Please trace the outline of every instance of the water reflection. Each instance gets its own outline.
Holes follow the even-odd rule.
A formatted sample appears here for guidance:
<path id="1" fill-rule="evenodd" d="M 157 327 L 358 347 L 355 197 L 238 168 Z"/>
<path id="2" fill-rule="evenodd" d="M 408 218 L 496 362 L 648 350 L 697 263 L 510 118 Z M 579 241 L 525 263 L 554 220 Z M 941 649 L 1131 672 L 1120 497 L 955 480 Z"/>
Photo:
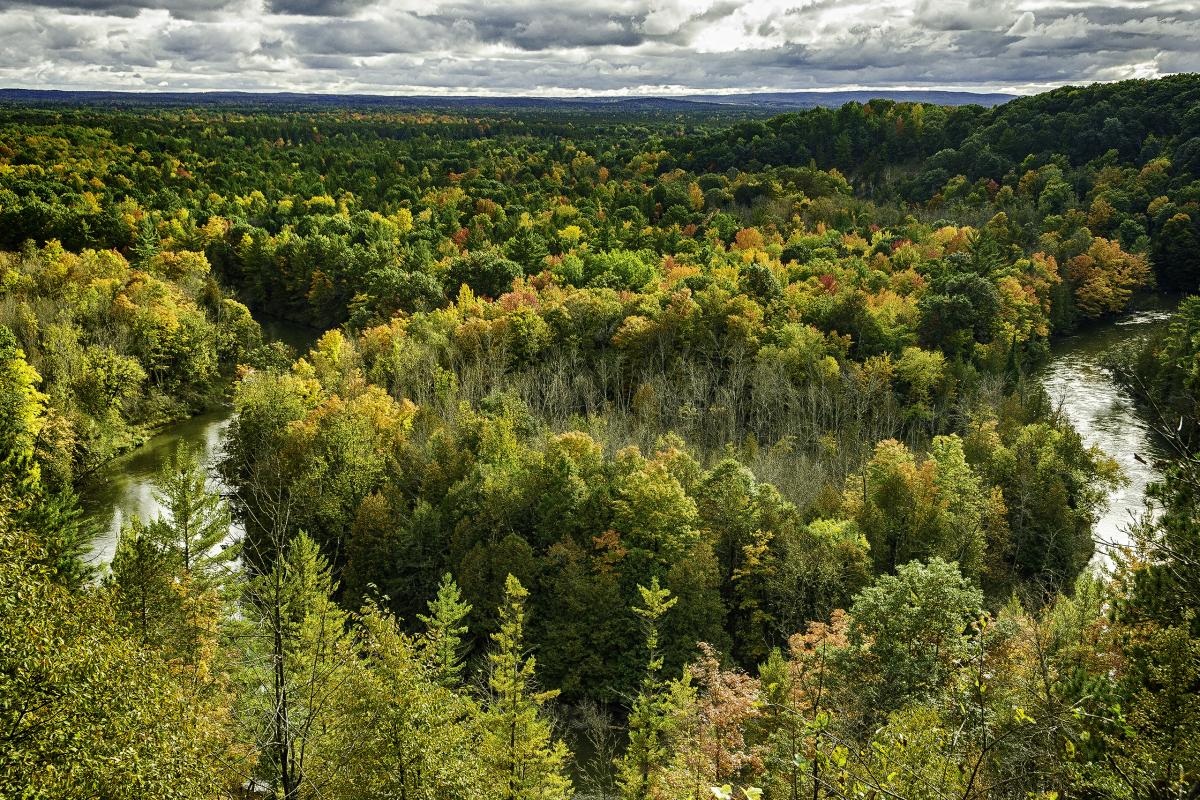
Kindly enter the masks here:
<path id="1" fill-rule="evenodd" d="M 155 498 L 152 482 L 164 464 L 169 462 L 177 442 L 187 442 L 209 468 L 209 489 L 222 491 L 212 466 L 222 453 L 222 436 L 232 419 L 232 409 L 220 409 L 168 427 L 140 447 L 107 465 L 82 487 L 81 500 L 85 513 L 101 533 L 93 542 L 89 558 L 90 563 L 101 565 L 111 561 L 121 527 L 134 515 L 145 521 L 154 519 L 163 512 Z"/>
<path id="2" fill-rule="evenodd" d="M 152 481 L 171 456 L 177 443 L 182 441 L 191 446 L 208 469 L 210 491 L 224 491 L 213 467 L 222 455 L 223 435 L 233 418 L 233 408 L 222 408 L 167 427 L 139 448 L 107 464 L 81 487 L 80 496 L 84 512 L 100 532 L 92 544 L 88 562 L 104 566 L 111 561 L 121 529 L 134 514 L 145 522 L 162 515 L 162 507 L 155 499 Z M 269 318 L 260 319 L 265 339 L 284 342 L 297 353 L 304 353 L 319 337 L 320 331 L 297 324 Z M 237 538 L 243 531 L 235 521 L 230 534 Z"/>

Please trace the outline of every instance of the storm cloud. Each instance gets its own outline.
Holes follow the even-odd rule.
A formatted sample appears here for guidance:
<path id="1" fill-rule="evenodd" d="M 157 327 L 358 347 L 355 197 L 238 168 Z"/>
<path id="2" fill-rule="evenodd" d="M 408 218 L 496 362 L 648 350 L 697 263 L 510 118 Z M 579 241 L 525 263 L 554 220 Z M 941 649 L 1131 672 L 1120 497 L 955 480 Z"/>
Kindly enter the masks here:
<path id="1" fill-rule="evenodd" d="M 24 88 L 97 89 L 216 89 L 382 93 L 535 94 L 644 94 L 832 88 L 928 88 L 1033 91 L 1057 85 L 1200 70 L 1200 5 L 1192 0 L 868 0 L 605 0 L 569 3 L 529 0 L 492 4 L 462 0 L 235 0 L 0 0 L 0 86 Z"/>

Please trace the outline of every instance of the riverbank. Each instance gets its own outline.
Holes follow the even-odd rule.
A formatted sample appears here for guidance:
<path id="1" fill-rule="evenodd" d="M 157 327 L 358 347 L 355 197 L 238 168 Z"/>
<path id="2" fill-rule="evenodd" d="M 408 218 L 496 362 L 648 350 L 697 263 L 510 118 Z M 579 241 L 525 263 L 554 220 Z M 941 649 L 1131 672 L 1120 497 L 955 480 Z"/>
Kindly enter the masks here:
<path id="1" fill-rule="evenodd" d="M 1089 445 L 1096 446 L 1117 461 L 1128 480 L 1110 494 L 1108 508 L 1095 525 L 1098 561 L 1108 562 L 1108 549 L 1128 542 L 1128 527 L 1144 510 L 1145 488 L 1162 477 L 1154 462 L 1165 455 L 1150 423 L 1142 415 L 1131 394 L 1116 382 L 1104 364 L 1104 354 L 1137 338 L 1148 336 L 1169 320 L 1174 305 L 1163 302 L 1105 323 L 1086 327 L 1052 342 L 1049 360 L 1037 373 L 1042 385 Z M 222 436 L 233 418 L 233 409 L 225 405 L 159 429 L 141 445 L 107 463 L 80 488 L 85 513 L 99 529 L 88 559 L 99 566 L 110 561 L 122 526 L 134 515 L 149 520 L 161 513 L 151 483 L 179 441 L 185 442 L 212 466 L 222 455 Z M 270 319 L 262 324 L 270 339 L 282 341 L 301 351 L 310 346 L 320 333 Z M 214 470 L 210 470 L 211 489 L 222 490 Z"/>
<path id="2" fill-rule="evenodd" d="M 111 461 L 84 483 L 79 493 L 85 516 L 99 529 L 88 556 L 88 562 L 101 567 L 111 561 L 121 529 L 134 515 L 143 520 L 155 519 L 163 509 L 155 498 L 152 482 L 181 441 L 195 450 L 204 463 L 211 465 L 220 457 L 222 435 L 232 420 L 233 408 L 226 407 L 210 411 L 163 428 L 139 447 Z M 214 470 L 210 469 L 210 488 L 220 489 Z"/>
<path id="3" fill-rule="evenodd" d="M 153 520 L 162 513 L 162 507 L 155 498 L 154 480 L 179 443 L 186 443 L 209 468 L 209 489 L 224 491 L 214 467 L 222 455 L 222 437 L 234 417 L 234 410 L 227 401 L 219 403 L 215 401 L 205 411 L 156 428 L 139 444 L 107 462 L 93 472 L 79 487 L 80 501 L 85 517 L 98 529 L 87 556 L 89 564 L 102 568 L 111 561 L 121 529 L 134 515 L 142 520 Z M 301 354 L 321 336 L 321 331 L 268 318 L 260 322 L 265 340 L 282 342 Z"/>

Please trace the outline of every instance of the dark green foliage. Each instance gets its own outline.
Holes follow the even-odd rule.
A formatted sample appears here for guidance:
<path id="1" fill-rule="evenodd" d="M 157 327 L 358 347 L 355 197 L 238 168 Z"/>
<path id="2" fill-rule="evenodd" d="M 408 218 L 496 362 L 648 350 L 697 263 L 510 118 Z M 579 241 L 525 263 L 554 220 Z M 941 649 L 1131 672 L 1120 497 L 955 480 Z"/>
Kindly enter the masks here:
<path id="1" fill-rule="evenodd" d="M 482 251 L 458 257 L 450 261 L 445 280 L 445 289 L 448 296 L 453 297 L 457 295 L 460 286 L 465 285 L 478 295 L 493 298 L 498 297 L 512 288 L 513 280 L 522 275 L 523 271 L 521 264 L 506 258 L 494 251 Z"/>

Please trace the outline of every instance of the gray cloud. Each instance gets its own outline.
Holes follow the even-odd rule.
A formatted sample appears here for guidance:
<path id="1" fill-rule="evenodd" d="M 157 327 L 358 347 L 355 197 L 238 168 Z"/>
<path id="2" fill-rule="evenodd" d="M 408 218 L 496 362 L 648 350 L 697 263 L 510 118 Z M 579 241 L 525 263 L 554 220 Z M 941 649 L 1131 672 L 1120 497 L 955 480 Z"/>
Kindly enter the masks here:
<path id="1" fill-rule="evenodd" d="M 45 2 L 41 0 L 0 0 L 0 12 L 15 9 L 39 9 L 114 17 L 133 17 L 147 10 L 164 10 L 182 20 L 212 19 L 215 15 L 233 10 L 240 4 L 226 0 L 62 0 Z"/>
<path id="2" fill-rule="evenodd" d="M 269 11 L 277 14 L 322 17 L 335 17 L 348 16 L 370 5 L 374 0 L 267 0 L 266 6 Z"/>
<path id="3" fill-rule="evenodd" d="M 1192 0 L 849 0 L 603 0 L 570 4 L 545 0 L 514 0 L 503 5 L 455 0 L 72 0 L 52 4 L 33 0 L 0 0 L 0 85 L 36 88 L 172 88 L 409 93 L 647 93 L 805 89 L 845 86 L 1032 90 L 1063 83 L 1151 76 L 1200 68 L 1200 7 Z"/>

